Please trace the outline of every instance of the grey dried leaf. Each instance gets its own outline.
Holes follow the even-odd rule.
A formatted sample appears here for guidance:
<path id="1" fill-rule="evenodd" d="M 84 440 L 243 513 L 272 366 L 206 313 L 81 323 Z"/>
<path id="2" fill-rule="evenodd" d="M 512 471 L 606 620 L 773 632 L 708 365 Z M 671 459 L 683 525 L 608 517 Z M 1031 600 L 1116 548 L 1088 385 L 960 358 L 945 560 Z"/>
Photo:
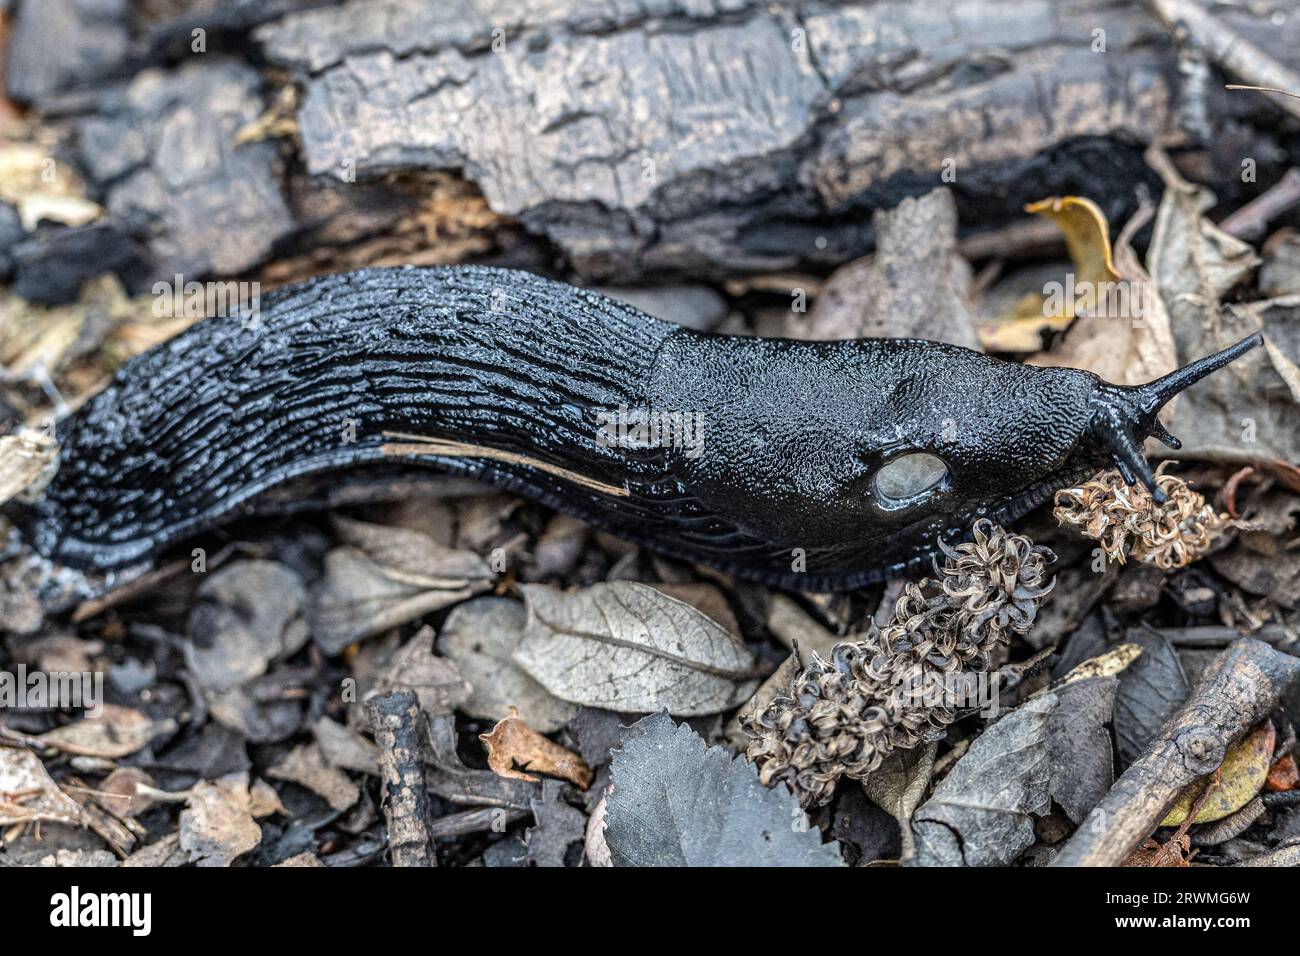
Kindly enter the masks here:
<path id="1" fill-rule="evenodd" d="M 260 843 L 262 832 L 254 817 L 254 798 L 250 792 L 247 772 L 227 776 L 215 781 L 200 781 L 190 791 L 180 817 L 180 847 L 188 854 L 191 861 L 200 866 L 229 866 L 234 859 L 253 849 Z"/>
<path id="2" fill-rule="evenodd" d="M 96 867 L 115 867 L 121 865 L 119 859 L 107 850 L 70 849 L 60 848 L 53 853 L 40 859 L 36 865 L 43 867 L 73 867 L 77 868 Z"/>
<path id="3" fill-rule="evenodd" d="M 544 780 L 542 785 L 540 796 L 530 801 L 535 823 L 525 834 L 528 863 L 538 867 L 564 867 L 570 854 L 570 848 L 585 841 L 587 817 L 563 800 L 565 785 L 558 780 Z M 574 853 L 575 857 L 580 861 L 580 855 Z"/>
<path id="4" fill-rule="evenodd" d="M 223 693 L 265 673 L 270 663 L 300 650 L 309 635 L 303 612 L 306 591 L 297 575 L 280 563 L 262 560 L 245 560 L 222 567 L 205 578 L 196 591 L 196 601 L 189 615 L 184 653 L 188 669 L 205 692 Z"/>
<path id="5" fill-rule="evenodd" d="M 935 741 L 924 746 L 896 751 L 886 758 L 877 769 L 866 776 L 862 782 L 865 793 L 878 806 L 897 820 L 901 829 L 904 861 L 910 860 L 916 851 L 911 832 L 911 817 L 918 806 L 932 777 L 939 742 Z"/>
<path id="6" fill-rule="evenodd" d="M 189 863 L 188 854 L 180 847 L 180 833 L 172 833 L 141 849 L 130 855 L 123 863 L 123 867 L 171 868 L 184 866 Z"/>
<path id="7" fill-rule="evenodd" d="M 348 546 L 330 551 L 325 560 L 325 572 L 315 592 L 312 613 L 312 636 L 327 654 L 339 654 L 350 644 L 471 597 L 484 587 L 426 588 L 408 581 L 395 580 L 364 553 Z"/>
<path id="8" fill-rule="evenodd" d="M 512 660 L 512 655 L 523 640 L 526 615 L 522 602 L 508 598 L 485 596 L 467 602 L 451 610 L 439 634 L 437 645 L 440 652 L 452 660 L 471 687 L 470 695 L 458 706 L 468 716 L 496 721 L 502 719 L 512 706 L 517 708 L 522 719 L 542 733 L 553 733 L 576 715 L 578 707 L 553 695 Z"/>
<path id="9" fill-rule="evenodd" d="M 328 764 L 318 743 L 298 745 L 275 765 L 267 770 L 267 776 L 273 779 L 294 782 L 323 797 L 332 809 L 340 811 L 348 809 L 360 798 L 360 790 L 344 772 Z"/>
<path id="10" fill-rule="evenodd" d="M 739 625 L 726 597 L 720 589 L 712 584 L 700 582 L 660 583 L 646 585 L 694 608 L 732 634 L 738 635 L 740 631 Z"/>
<path id="11" fill-rule="evenodd" d="M 416 530 L 336 518 L 335 526 L 345 544 L 328 552 L 325 559 L 325 573 L 313 592 L 311 611 L 312 635 L 326 653 L 339 654 L 348 644 L 410 621 L 435 610 L 461 602 L 490 587 L 495 577 L 486 562 L 472 551 L 451 549 Z"/>
<path id="12" fill-rule="evenodd" d="M 1049 747 L 1051 770 L 1050 792 L 1072 822 L 1078 824 L 1109 790 L 1115 779 L 1113 744 L 1109 730 L 1119 679 L 1113 676 L 1070 678 L 1053 692 L 1058 697 L 1058 705 L 1049 720 Z"/>
<path id="13" fill-rule="evenodd" d="M 155 721 L 142 711 L 113 704 L 103 704 L 99 716 L 84 718 L 46 732 L 35 739 L 41 746 L 57 748 L 67 754 L 115 759 L 140 751 L 156 737 L 174 734 L 178 728 L 176 722 L 169 718 Z"/>
<path id="14" fill-rule="evenodd" d="M 352 729 L 323 715 L 312 727 L 313 736 L 329 766 L 378 776 L 378 748 L 371 742 Z"/>
<path id="15" fill-rule="evenodd" d="M 554 695 L 574 703 L 627 712 L 645 712 L 664 708 L 673 714 L 687 716 L 716 713 L 737 705 L 750 697 L 758 682 L 753 676 L 754 657 L 740 639 L 695 608 L 646 585 L 623 581 L 599 584 L 568 593 L 537 585 L 522 586 L 528 613 L 524 638 L 512 659 Z"/>
<path id="16" fill-rule="evenodd" d="M 1153 154 L 1154 166 L 1166 182 L 1148 253 L 1148 269 L 1169 312 L 1179 363 L 1213 352 L 1253 332 L 1264 332 L 1267 345 L 1183 393 L 1173 404 L 1169 428 L 1183 442 L 1180 457 L 1242 462 L 1268 458 L 1289 461 L 1300 459 L 1300 431 L 1287 424 L 1298 412 L 1284 376 L 1287 364 L 1300 362 L 1300 336 L 1295 335 L 1294 307 L 1259 302 L 1245 307 L 1224 306 L 1222 301 L 1231 289 L 1246 279 L 1260 262 L 1251 246 L 1219 229 L 1204 214 L 1214 205 L 1214 197 L 1200 186 L 1186 182 L 1163 154 Z M 1242 442 L 1243 427 L 1254 427 L 1251 442 Z M 1279 367 L 1274 356 L 1285 358 Z"/>
<path id="17" fill-rule="evenodd" d="M 751 764 L 719 747 L 709 748 L 686 724 L 676 725 L 666 713 L 647 716 L 632 726 L 622 748 L 615 753 L 611 769 L 612 788 L 606 798 L 605 839 L 615 866 L 843 866 L 838 844 L 823 844 L 819 830 L 810 825 L 797 800 L 783 789 L 764 788 Z"/>
<path id="18" fill-rule="evenodd" d="M 829 835 L 842 844 L 848 865 L 863 866 L 879 862 L 898 860 L 902 854 L 902 833 L 898 821 L 872 801 L 862 789 L 846 788 L 838 794 L 832 806 Z"/>
<path id="19" fill-rule="evenodd" d="M 455 663 L 434 653 L 434 631 L 426 625 L 395 652 L 377 676 L 371 693 L 380 694 L 393 690 L 404 689 L 414 691 L 424 712 L 430 714 L 452 713 L 471 695 L 472 687 L 461 675 Z"/>
<path id="20" fill-rule="evenodd" d="M 298 730 L 302 719 L 302 703 L 292 696 L 274 696 L 267 698 L 254 692 L 255 684 L 251 683 L 223 692 L 205 692 L 204 696 L 213 721 L 236 732 L 240 736 L 253 743 L 270 743 L 287 739 Z"/>
<path id="21" fill-rule="evenodd" d="M 789 596 L 775 592 L 771 598 L 767 619 L 767 627 L 788 649 L 798 645 L 800 657 L 806 659 L 815 653 L 825 659 L 830 659 L 834 646 L 842 640 L 824 627 Z"/>
<path id="22" fill-rule="evenodd" d="M 559 577 L 568 573 L 581 558 L 591 526 L 565 514 L 557 514 L 549 522 L 533 548 L 532 564 L 524 568 L 523 576 L 526 580 L 535 581 Z"/>
<path id="23" fill-rule="evenodd" d="M 1115 698 L 1113 722 L 1121 771 L 1136 759 L 1168 718 L 1186 699 L 1190 688 L 1176 651 L 1163 635 L 1147 630 L 1133 630 L 1127 636 L 1127 640 L 1140 646 L 1143 653 L 1122 673 Z"/>
<path id="24" fill-rule="evenodd" d="M 875 212 L 876 251 L 872 256 L 849 263 L 832 274 L 804 323 L 790 320 L 788 334 L 798 338 L 827 339 L 870 337 L 915 337 L 948 342 L 973 349 L 980 349 L 967 298 L 971 282 L 970 267 L 956 251 L 957 212 L 951 191 L 942 186 L 922 196 L 905 198 L 896 207 Z"/>
<path id="25" fill-rule="evenodd" d="M 912 825 L 918 851 L 911 864 L 921 866 L 994 866 L 1008 864 L 1034 842 L 1033 816 L 1047 813 L 1050 808 L 1049 718 L 1059 703 L 1052 693 L 1029 700 L 988 727 L 940 783 L 927 802 L 915 811 Z"/>
<path id="26" fill-rule="evenodd" d="M 377 563 L 395 580 L 407 581 L 420 587 L 452 589 L 464 586 L 465 582 L 490 578 L 491 572 L 485 561 L 473 550 L 452 548 L 442 544 L 428 534 L 409 527 L 363 522 L 335 514 L 332 525 L 342 544 L 357 548 Z"/>

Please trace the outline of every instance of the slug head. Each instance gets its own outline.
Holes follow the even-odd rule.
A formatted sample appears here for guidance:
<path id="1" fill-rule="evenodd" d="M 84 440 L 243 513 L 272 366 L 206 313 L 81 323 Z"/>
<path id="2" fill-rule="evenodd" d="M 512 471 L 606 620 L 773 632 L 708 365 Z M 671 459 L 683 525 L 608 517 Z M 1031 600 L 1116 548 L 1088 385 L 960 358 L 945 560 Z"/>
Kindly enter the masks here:
<path id="1" fill-rule="evenodd" d="M 1173 397 L 1204 377 L 1221 368 L 1262 343 L 1261 335 L 1256 333 L 1215 354 L 1203 358 L 1150 383 L 1129 387 L 1099 382 L 1089 400 L 1089 416 L 1087 432 L 1093 450 L 1109 458 L 1129 485 L 1142 482 L 1157 503 L 1163 503 L 1166 497 L 1156 483 L 1155 476 L 1141 451 L 1142 441 L 1151 434 L 1171 449 L 1181 448 L 1181 442 L 1166 429 L 1157 417 L 1159 411 Z"/>
<path id="2" fill-rule="evenodd" d="M 693 552 L 709 546 L 726 565 L 739 547 L 766 564 L 764 578 L 818 591 L 850 588 L 927 560 L 939 541 L 959 537 L 980 516 L 1010 522 L 1051 498 L 1054 492 L 1112 460 L 1131 483 L 1141 479 L 1154 489 L 1154 478 L 1140 451 L 1142 440 L 1153 434 L 1174 447 L 1178 444 L 1156 419 L 1157 411 L 1177 393 L 1260 342 L 1256 336 L 1144 386 L 1126 387 L 1107 383 L 1087 371 L 1010 363 L 951 345 L 913 340 L 794 341 L 707 337 L 683 332 L 668 339 L 648 397 L 652 407 L 703 410 L 708 436 L 698 457 L 669 459 L 674 495 L 699 503 L 688 531 Z M 794 550 L 806 557 L 806 571 L 787 572 Z"/>

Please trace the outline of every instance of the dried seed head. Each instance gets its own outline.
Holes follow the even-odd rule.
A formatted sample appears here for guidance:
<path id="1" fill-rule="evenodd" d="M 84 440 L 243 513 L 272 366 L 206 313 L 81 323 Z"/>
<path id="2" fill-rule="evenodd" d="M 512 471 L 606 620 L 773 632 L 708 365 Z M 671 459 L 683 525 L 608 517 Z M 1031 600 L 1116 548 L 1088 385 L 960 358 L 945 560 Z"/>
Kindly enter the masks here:
<path id="1" fill-rule="evenodd" d="M 1042 597 L 1052 589 L 1045 570 L 1054 557 L 1050 551 L 982 519 L 973 526 L 973 541 L 944 550 L 945 560 L 933 578 L 908 583 L 897 600 L 892 621 L 867 639 L 836 644 L 829 662 L 815 657 L 793 681 L 788 697 L 777 697 L 764 710 L 744 716 L 741 723 L 751 738 L 746 751 L 764 784 L 786 783 L 805 806 L 828 802 L 841 775 L 861 780 L 896 748 L 909 748 L 940 737 L 970 700 L 973 677 L 992 668 L 994 653 L 1014 635 L 1029 631 Z"/>
<path id="2" fill-rule="evenodd" d="M 1075 488 L 1065 489 L 1056 493 L 1054 514 L 1059 523 L 1078 529 L 1083 535 L 1098 541 L 1109 559 L 1123 563 L 1128 554 L 1164 570 L 1182 568 L 1200 558 L 1223 531 L 1232 524 L 1227 514 L 1219 514 L 1181 479 L 1169 474 L 1157 474 L 1156 481 L 1168 500 L 1158 505 L 1145 488 L 1127 485 L 1117 471 L 1106 471 Z"/>

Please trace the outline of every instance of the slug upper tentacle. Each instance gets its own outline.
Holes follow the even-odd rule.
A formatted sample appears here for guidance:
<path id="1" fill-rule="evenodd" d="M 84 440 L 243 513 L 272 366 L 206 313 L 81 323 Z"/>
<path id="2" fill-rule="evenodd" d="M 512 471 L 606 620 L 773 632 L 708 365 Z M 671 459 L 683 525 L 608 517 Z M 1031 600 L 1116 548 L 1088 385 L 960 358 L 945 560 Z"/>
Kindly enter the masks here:
<path id="1" fill-rule="evenodd" d="M 709 335 L 670 325 L 595 293 L 520 272 L 480 267 L 365 270 L 316 280 L 264 296 L 258 323 L 211 318 L 126 364 L 108 387 L 60 426 L 61 469 L 34 504 L 9 507 L 36 550 L 64 565 L 105 570 L 130 564 L 245 511 L 267 490 L 301 476 L 350 475 L 360 466 L 436 468 L 504 486 L 663 553 L 762 581 L 816 591 L 857 587 L 926 560 L 943 539 L 959 537 L 978 516 L 1011 521 L 1103 463 L 1114 461 L 1129 480 L 1154 484 L 1140 444 L 1150 433 L 1173 444 L 1154 416 L 1173 394 L 1259 343 L 1257 336 L 1143 387 L 1115 387 L 1080 369 L 1027 367 L 942 343 L 913 340 L 800 341 Z"/>
<path id="2" fill-rule="evenodd" d="M 1153 436 L 1172 449 L 1181 448 L 1181 442 L 1166 429 L 1156 415 L 1178 393 L 1262 343 L 1262 336 L 1256 333 L 1215 354 L 1203 358 L 1150 383 L 1134 387 L 1115 386 L 1101 381 L 1091 399 L 1090 429 L 1096 441 L 1107 450 L 1113 463 L 1129 485 L 1142 482 L 1158 504 L 1167 500 L 1140 448 L 1145 437 Z"/>

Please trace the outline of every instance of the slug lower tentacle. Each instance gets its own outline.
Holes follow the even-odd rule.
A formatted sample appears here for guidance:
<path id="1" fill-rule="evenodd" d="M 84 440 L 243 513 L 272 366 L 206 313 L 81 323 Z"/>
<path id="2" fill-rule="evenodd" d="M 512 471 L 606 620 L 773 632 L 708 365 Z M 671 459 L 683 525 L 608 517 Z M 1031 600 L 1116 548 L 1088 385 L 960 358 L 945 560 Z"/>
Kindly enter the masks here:
<path id="1" fill-rule="evenodd" d="M 243 512 L 264 492 L 295 477 L 339 473 L 378 463 L 440 469 L 504 486 L 670 556 L 701 562 L 758 581 L 813 590 L 852 589 L 925 560 L 941 539 L 959 537 L 980 515 L 1009 522 L 1106 461 L 1155 487 L 1139 446 L 1149 434 L 1171 441 L 1154 415 L 1174 393 L 1258 343 L 1256 337 L 1144 387 L 1115 387 L 1082 370 L 1024 366 L 945 344 L 916 340 L 800 341 L 707 335 L 664 323 L 603 296 L 521 272 L 479 267 L 365 270 L 316 280 L 265 296 L 257 322 L 210 318 L 125 365 L 106 389 L 60 426 L 60 469 L 38 501 L 11 511 L 38 551 L 65 565 L 103 570 L 124 566 Z"/>

